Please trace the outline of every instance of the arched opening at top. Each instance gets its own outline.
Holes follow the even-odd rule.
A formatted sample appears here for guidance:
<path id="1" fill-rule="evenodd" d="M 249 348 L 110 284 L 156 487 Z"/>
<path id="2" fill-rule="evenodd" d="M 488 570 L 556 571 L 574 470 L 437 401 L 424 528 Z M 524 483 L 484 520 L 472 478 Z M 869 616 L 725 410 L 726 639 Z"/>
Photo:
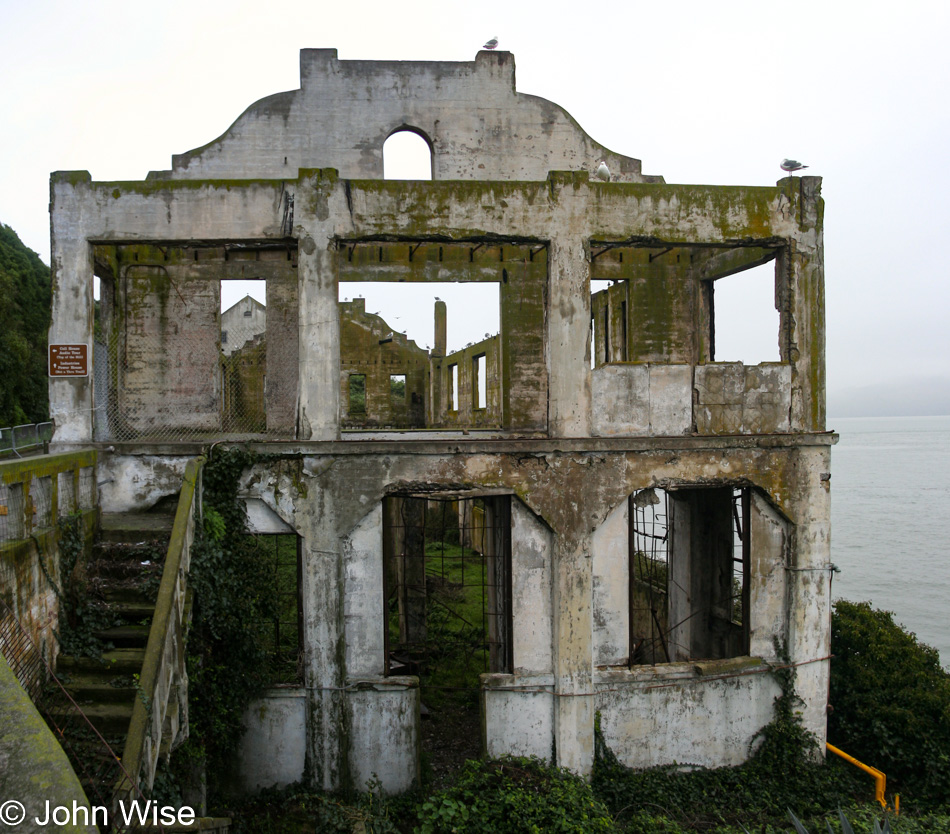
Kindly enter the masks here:
<path id="1" fill-rule="evenodd" d="M 433 170 L 432 150 L 430 144 L 422 134 L 408 128 L 395 131 L 385 142 L 383 148 L 383 164 L 384 178 L 391 180 L 433 180 Z"/>

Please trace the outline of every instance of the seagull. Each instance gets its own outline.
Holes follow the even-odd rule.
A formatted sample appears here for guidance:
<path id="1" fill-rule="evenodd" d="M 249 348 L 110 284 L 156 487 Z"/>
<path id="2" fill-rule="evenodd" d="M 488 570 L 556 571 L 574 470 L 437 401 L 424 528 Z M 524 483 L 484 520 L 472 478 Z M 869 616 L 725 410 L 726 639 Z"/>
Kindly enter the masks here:
<path id="1" fill-rule="evenodd" d="M 604 160 L 601 160 L 595 174 L 596 177 L 602 181 L 609 182 L 611 177 L 610 172 Z"/>
<path id="2" fill-rule="evenodd" d="M 780 167 L 785 171 L 790 173 L 799 170 L 809 167 L 809 166 L 803 164 L 796 160 L 786 158 L 781 163 Z"/>
<path id="3" fill-rule="evenodd" d="M 484 44 L 482 48 L 486 50 L 494 50 L 498 45 L 498 37 L 494 36 Z"/>

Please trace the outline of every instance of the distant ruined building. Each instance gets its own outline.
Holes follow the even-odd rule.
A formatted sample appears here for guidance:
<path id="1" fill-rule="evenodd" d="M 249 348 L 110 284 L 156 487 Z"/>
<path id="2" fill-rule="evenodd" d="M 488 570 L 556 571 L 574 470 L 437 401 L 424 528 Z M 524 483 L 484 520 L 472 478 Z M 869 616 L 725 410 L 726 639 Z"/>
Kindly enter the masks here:
<path id="1" fill-rule="evenodd" d="M 253 103 L 223 135 L 138 182 L 96 182 L 85 171 L 52 174 L 53 345 L 93 345 L 95 277 L 102 287 L 94 373 L 49 382 L 56 450 L 97 449 L 98 503 L 106 513 L 142 512 L 179 491 L 186 467 L 212 448 L 240 442 L 268 455 L 240 480 L 253 531 L 295 537 L 294 622 L 280 624 L 299 636 L 299 675 L 264 693 L 247 715 L 239 777 L 247 790 L 309 778 L 317 788 L 363 787 L 375 775 L 389 792 L 408 790 L 420 775 L 420 750 L 430 743 L 422 707 L 435 714 L 453 686 L 471 692 L 472 733 L 484 755 L 536 755 L 587 776 L 593 766 L 595 714 L 606 742 L 621 761 L 635 768 L 677 762 L 714 766 L 740 763 L 773 713 L 777 666 L 792 663 L 805 727 L 824 741 L 830 630 L 830 435 L 825 428 L 823 205 L 818 177 L 788 177 L 771 186 L 672 185 L 596 142 L 557 104 L 516 91 L 513 54 L 483 51 L 471 62 L 345 61 L 332 48 L 301 51 L 300 87 Z M 426 351 L 356 300 L 341 301 L 348 282 L 485 283 L 497 290 L 500 328 L 479 343 L 447 353 L 445 304 L 434 304 L 434 348 Z M 770 264 L 778 361 L 752 365 L 716 361 L 716 287 L 733 273 Z M 384 180 L 383 143 L 400 130 L 421 136 L 431 152 L 432 181 Z M 246 299 L 221 314 L 221 283 L 237 278 L 265 282 L 266 304 Z M 612 175 L 606 183 L 593 175 L 603 159 Z"/>

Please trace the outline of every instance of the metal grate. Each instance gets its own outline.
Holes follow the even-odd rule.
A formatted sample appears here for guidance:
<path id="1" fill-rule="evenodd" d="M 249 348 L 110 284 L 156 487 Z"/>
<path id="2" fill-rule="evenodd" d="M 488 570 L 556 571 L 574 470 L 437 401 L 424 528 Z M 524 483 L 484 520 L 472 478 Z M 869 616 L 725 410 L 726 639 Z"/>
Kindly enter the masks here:
<path id="1" fill-rule="evenodd" d="M 275 616 L 264 625 L 269 654 L 270 674 L 270 683 L 274 685 L 299 683 L 303 678 L 300 661 L 302 621 L 300 615 L 301 609 L 299 596 L 301 563 L 299 551 L 299 538 L 295 535 L 261 535 L 257 537 L 260 553 L 270 566 L 276 602 Z"/>
<path id="2" fill-rule="evenodd" d="M 506 496 L 464 500 L 394 496 L 386 500 L 384 530 L 387 659 L 389 674 L 420 674 L 424 687 L 477 688 L 478 673 L 511 671 L 510 501 Z"/>

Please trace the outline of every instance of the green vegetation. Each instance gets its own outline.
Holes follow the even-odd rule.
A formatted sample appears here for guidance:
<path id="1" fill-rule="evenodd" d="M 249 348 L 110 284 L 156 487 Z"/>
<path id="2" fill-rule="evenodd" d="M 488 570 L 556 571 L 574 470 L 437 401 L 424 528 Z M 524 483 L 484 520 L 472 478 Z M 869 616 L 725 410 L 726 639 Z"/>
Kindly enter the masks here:
<path id="1" fill-rule="evenodd" d="M 889 792 L 896 792 L 917 807 L 946 806 L 950 800 L 950 674 L 941 668 L 938 652 L 895 624 L 892 613 L 873 609 L 869 603 L 836 602 L 832 622 L 831 707 L 828 726 L 829 741 L 854 757 L 883 771 L 887 775 Z"/>
<path id="2" fill-rule="evenodd" d="M 46 359 L 51 297 L 49 268 L 41 262 L 38 255 L 24 245 L 10 227 L 0 223 L 0 361 L 0 427 L 47 421 L 49 415 Z"/>
<path id="3" fill-rule="evenodd" d="M 204 526 L 196 531 L 189 578 L 194 600 L 193 619 L 187 643 L 190 736 L 173 761 L 175 772 L 188 773 L 195 762 L 205 761 L 211 801 L 227 792 L 231 762 L 243 732 L 242 716 L 247 705 L 270 681 L 269 646 L 262 624 L 274 622 L 276 607 L 273 565 L 262 559 L 257 540 L 247 534 L 245 513 L 237 498 L 238 478 L 257 459 L 250 453 L 238 448 L 224 451 L 217 450 L 203 469 Z"/>
<path id="4" fill-rule="evenodd" d="M 425 791 L 390 799 L 381 798 L 377 786 L 351 799 L 309 792 L 299 786 L 254 798 L 243 808 L 235 810 L 238 832 L 292 834 L 315 831 L 364 832 L 492 832 L 496 834 L 531 832 L 629 832 L 633 834 L 686 834 L 691 831 L 724 834 L 768 834 L 814 832 L 872 834 L 889 829 L 897 834 L 950 831 L 950 792 L 942 788 L 940 764 L 946 762 L 947 743 L 942 722 L 950 708 L 950 693 L 934 652 L 894 624 L 891 615 L 871 609 L 870 605 L 838 602 L 833 617 L 833 666 L 831 695 L 838 734 L 831 741 L 888 773 L 889 799 L 895 782 L 904 781 L 901 816 L 885 812 L 872 800 L 873 786 L 867 775 L 831 756 L 826 763 L 815 756 L 815 741 L 801 726 L 793 690 L 794 670 L 777 671 L 783 692 L 775 706 L 775 720 L 754 740 L 755 754 L 741 767 L 710 769 L 671 766 L 635 771 L 620 764 L 597 729 L 594 773 L 591 785 L 541 761 L 520 759 L 468 763 L 448 787 L 429 796 Z M 935 756 L 929 776 L 924 762 L 912 755 L 913 746 Z M 854 723 L 865 729 L 866 750 L 857 749 L 862 737 L 852 735 Z M 887 751 L 907 756 L 881 764 Z M 877 718 L 870 714 L 873 704 L 882 708 Z M 915 709 L 922 723 L 909 723 Z M 918 769 L 899 775 L 911 763 Z"/>

